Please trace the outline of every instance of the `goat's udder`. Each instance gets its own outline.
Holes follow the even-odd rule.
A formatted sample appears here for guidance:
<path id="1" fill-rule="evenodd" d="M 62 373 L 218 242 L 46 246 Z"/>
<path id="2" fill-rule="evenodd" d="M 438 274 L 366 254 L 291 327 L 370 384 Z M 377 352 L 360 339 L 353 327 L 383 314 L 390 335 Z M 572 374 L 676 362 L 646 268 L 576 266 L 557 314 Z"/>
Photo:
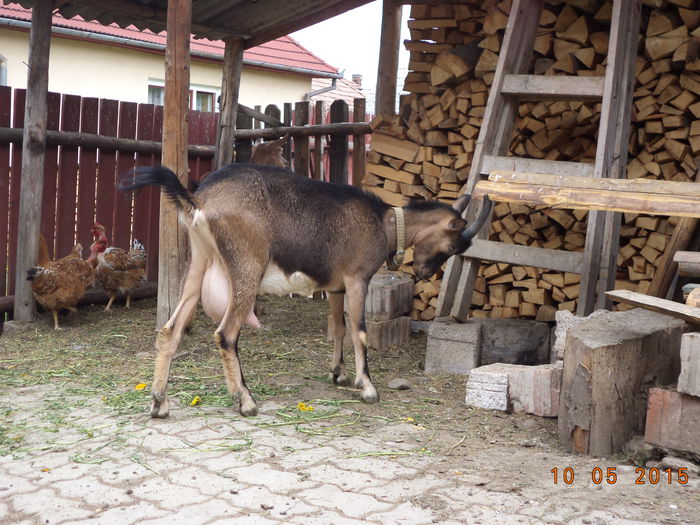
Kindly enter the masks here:
<path id="1" fill-rule="evenodd" d="M 206 270 L 203 277 L 201 295 L 202 305 L 205 312 L 215 323 L 220 323 L 224 316 L 228 303 L 228 298 L 230 297 L 228 280 L 225 275 L 221 267 L 217 264 L 213 262 Z M 261 324 L 253 310 L 252 306 L 243 323 L 257 329 L 261 328 Z"/>

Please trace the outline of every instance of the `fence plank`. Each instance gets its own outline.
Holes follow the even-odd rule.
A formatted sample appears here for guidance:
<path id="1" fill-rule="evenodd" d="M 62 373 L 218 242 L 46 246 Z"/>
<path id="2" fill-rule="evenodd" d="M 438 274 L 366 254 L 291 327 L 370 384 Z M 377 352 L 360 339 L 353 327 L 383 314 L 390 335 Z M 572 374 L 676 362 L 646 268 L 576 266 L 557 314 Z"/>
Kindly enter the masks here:
<path id="1" fill-rule="evenodd" d="M 22 146 L 19 144 L 13 144 L 12 151 L 12 164 L 9 209 L 9 244 L 8 251 L 9 255 L 8 266 L 8 279 L 7 294 L 10 295 L 14 294 L 15 286 L 15 275 L 19 217 L 19 204 L 21 185 Z M 26 98 L 26 90 L 18 88 L 15 92 L 13 107 L 13 127 L 24 128 L 24 122 Z"/>
<path id="2" fill-rule="evenodd" d="M 75 242 L 76 212 L 75 214 L 78 178 L 78 148 L 73 146 L 60 146 L 59 169 L 56 200 L 59 211 L 56 217 L 56 253 L 60 256 L 69 253 Z M 75 132 L 80 130 L 80 117 L 81 97 L 73 95 L 63 95 L 61 103 L 62 109 L 61 115 L 60 130 Z M 85 256 L 85 251 L 89 246 L 84 239 L 81 243 L 84 249 L 83 255 Z"/>
<path id="3" fill-rule="evenodd" d="M 58 145 L 47 145 L 45 153 L 44 170 L 40 232 L 44 235 L 49 251 L 49 257 L 57 258 L 55 241 L 56 235 L 55 229 L 56 217 L 56 203 L 58 172 Z M 60 109 L 61 99 L 59 94 L 50 92 L 47 96 L 47 130 L 58 130 L 60 122 Z"/>
<path id="4" fill-rule="evenodd" d="M 202 112 L 197 110 L 190 110 L 189 114 L 188 129 L 188 144 L 200 144 L 201 126 L 201 118 Z M 199 172 L 199 159 L 196 157 L 188 156 L 188 179 L 194 181 L 198 180 L 195 175 Z"/>
<path id="5" fill-rule="evenodd" d="M 0 249 L 0 296 L 5 295 L 7 288 L 7 276 L 8 250 L 6 249 L 8 241 L 8 220 L 10 188 L 10 170 L 11 148 L 10 143 L 0 143 L 0 245 L 4 249 Z M 6 86 L 0 86 L 0 126 L 10 126 L 12 97 L 12 91 L 10 87 Z"/>
<path id="6" fill-rule="evenodd" d="M 347 184 L 348 180 L 348 156 L 349 148 L 347 135 L 330 134 L 329 151 L 330 162 L 329 177 L 329 181 L 335 183 Z M 331 123 L 343 122 L 347 122 L 349 112 L 347 103 L 342 100 L 336 100 L 331 104 L 330 115 Z"/>
<path id="7" fill-rule="evenodd" d="M 79 153 L 79 179 L 77 215 L 77 240 L 89 246 L 93 240 L 91 229 L 94 223 L 96 202 L 95 194 L 97 175 L 97 148 L 81 147 Z M 87 133 L 98 133 L 99 100 L 95 98 L 82 98 L 80 131 Z"/>
<path id="8" fill-rule="evenodd" d="M 323 135 L 314 135 L 313 161 L 312 168 L 312 172 L 313 178 L 326 181 L 324 166 L 324 147 L 323 143 L 324 137 Z M 315 105 L 314 116 L 314 125 L 322 124 L 325 114 L 324 102 L 322 100 L 318 100 Z"/>
<path id="9" fill-rule="evenodd" d="M 147 280 L 153 280 L 155 273 L 151 259 L 157 259 L 157 247 L 153 248 L 150 244 L 150 230 L 151 206 L 153 202 L 159 200 L 159 189 L 150 186 L 144 188 L 134 197 L 133 206 L 133 238 L 142 241 L 147 251 L 148 257 Z M 151 104 L 139 104 L 138 109 L 136 133 L 138 140 L 153 140 L 154 134 L 154 124 L 155 106 Z M 136 166 L 149 166 L 161 163 L 159 159 L 155 160 L 153 154 L 136 154 Z"/>
<path id="10" fill-rule="evenodd" d="M 112 237 L 113 245 L 126 249 L 130 247 L 131 242 L 132 196 L 119 191 L 115 191 L 114 208 L 114 220 Z M 123 138 L 134 139 L 136 135 L 137 104 L 130 102 L 120 102 L 119 107 L 118 130 L 118 137 Z M 133 153 L 118 152 L 115 176 L 115 189 L 119 180 L 134 168 L 134 161 L 135 157 Z"/>
<path id="11" fill-rule="evenodd" d="M 366 134 L 357 134 L 353 136 L 352 165 L 352 185 L 360 187 L 365 172 L 366 150 Z M 366 102 L 364 98 L 355 98 L 353 108 L 353 122 L 366 122 Z"/>
<path id="12" fill-rule="evenodd" d="M 96 206 L 96 220 L 105 227 L 107 238 L 111 241 L 113 232 L 115 185 L 116 161 L 116 149 L 99 148 L 99 161 L 97 173 Z M 101 99 L 99 114 L 99 134 L 107 136 L 116 136 L 118 121 L 118 100 Z"/>
<path id="13" fill-rule="evenodd" d="M 215 145 L 218 126 L 219 113 L 211 112 L 202 113 L 200 118 L 201 134 L 201 144 L 206 145 Z M 199 158 L 198 171 L 196 174 L 195 180 L 201 180 L 203 177 L 214 169 L 212 157 L 207 158 Z"/>
<path id="14" fill-rule="evenodd" d="M 160 191 L 157 190 L 152 193 L 149 209 L 149 231 L 147 247 L 148 247 L 148 275 L 150 280 L 157 281 L 158 277 L 159 255 L 159 228 L 160 206 Z M 162 141 L 163 124 L 164 116 L 163 106 L 155 106 L 153 126 L 153 140 L 158 141 Z M 162 160 L 159 156 L 154 156 L 154 164 L 161 164 Z"/>
<path id="15" fill-rule="evenodd" d="M 293 137 L 294 151 L 294 160 L 293 164 L 295 173 L 307 177 L 309 176 L 309 141 L 308 137 Z M 310 103 L 306 101 L 295 103 L 295 109 L 294 122 L 295 126 L 306 126 L 309 122 L 309 107 Z"/>
<path id="16" fill-rule="evenodd" d="M 283 103 L 283 110 L 284 122 L 285 126 L 291 126 L 292 120 L 292 116 L 293 112 L 291 103 Z M 283 149 L 283 156 L 287 159 L 289 163 L 290 169 L 293 169 L 292 146 L 292 141 L 288 140 Z"/>

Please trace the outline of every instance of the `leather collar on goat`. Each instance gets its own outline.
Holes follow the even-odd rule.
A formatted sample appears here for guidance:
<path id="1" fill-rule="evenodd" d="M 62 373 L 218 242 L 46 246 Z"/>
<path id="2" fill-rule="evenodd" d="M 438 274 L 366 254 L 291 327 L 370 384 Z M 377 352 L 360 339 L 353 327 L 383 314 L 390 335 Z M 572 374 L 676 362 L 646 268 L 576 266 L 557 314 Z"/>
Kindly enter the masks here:
<path id="1" fill-rule="evenodd" d="M 389 260 L 388 263 L 389 268 L 393 270 L 397 269 L 402 264 L 403 264 L 405 252 L 405 222 L 403 209 L 400 207 L 393 207 L 396 219 L 396 225 L 397 245 L 395 253 Z"/>

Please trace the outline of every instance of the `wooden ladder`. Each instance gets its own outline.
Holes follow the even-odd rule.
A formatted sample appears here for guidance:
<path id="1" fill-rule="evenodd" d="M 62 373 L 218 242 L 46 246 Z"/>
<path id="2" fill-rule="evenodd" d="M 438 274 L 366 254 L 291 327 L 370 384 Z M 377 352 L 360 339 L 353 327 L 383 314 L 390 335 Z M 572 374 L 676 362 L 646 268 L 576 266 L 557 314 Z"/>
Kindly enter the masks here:
<path id="1" fill-rule="evenodd" d="M 540 0 L 513 0 L 511 11 L 465 190 L 471 194 L 477 182 L 493 170 L 509 170 L 517 172 L 619 178 L 625 174 L 631 108 L 641 7 L 640 0 L 614 0 L 609 42 L 606 73 L 604 77 L 527 75 L 538 25 L 544 2 Z M 604 292 L 614 287 L 620 220 L 620 213 L 589 211 L 586 241 L 584 252 L 572 252 L 509 244 L 486 240 L 489 228 L 484 228 L 467 251 L 450 259 L 444 275 L 436 310 L 437 317 L 450 316 L 461 321 L 467 320 L 474 286 L 481 259 L 581 274 L 581 287 L 577 315 L 587 315 L 596 307 L 604 307 L 606 300 Z M 506 157 L 519 102 L 557 100 L 602 101 L 596 158 L 594 164 Z M 466 216 L 473 218 L 476 214 L 476 206 L 470 206 Z"/>

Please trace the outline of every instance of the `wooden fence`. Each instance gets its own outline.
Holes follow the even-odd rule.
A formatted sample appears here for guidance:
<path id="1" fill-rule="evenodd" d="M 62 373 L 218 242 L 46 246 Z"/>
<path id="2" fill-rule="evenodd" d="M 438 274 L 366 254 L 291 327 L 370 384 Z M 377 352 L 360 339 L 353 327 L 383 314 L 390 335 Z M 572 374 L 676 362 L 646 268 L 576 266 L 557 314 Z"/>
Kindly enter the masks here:
<path id="1" fill-rule="evenodd" d="M 47 146 L 42 206 L 41 231 L 47 242 L 51 257 L 64 257 L 80 241 L 85 257 L 93 240 L 90 230 L 95 221 L 104 225 L 111 245 L 127 248 L 135 237 L 145 244 L 149 259 L 147 279 L 153 281 L 157 280 L 158 244 L 159 190 L 149 187 L 132 199 L 115 190 L 117 181 L 134 166 L 159 164 L 163 116 L 162 106 L 50 93 L 48 100 Z M 5 269 L 0 278 L 0 297 L 13 295 L 14 289 L 18 225 L 25 90 L 0 86 L 0 268 Z M 295 135 L 286 157 L 292 160 L 292 167 L 299 173 L 336 182 L 349 182 L 348 159 L 354 164 L 354 180 L 359 184 L 360 170 L 364 170 L 365 134 L 354 135 L 354 154 L 349 153 L 347 131 L 329 135 L 329 141 L 321 135 L 312 136 L 313 142 L 309 148 L 309 135 Z M 196 181 L 211 171 L 218 117 L 218 113 L 191 111 L 189 119 L 189 177 Z M 285 124 L 308 125 L 308 103 L 285 104 Z M 335 105 L 335 111 L 347 120 L 347 105 L 343 102 Z M 355 120 L 365 122 L 364 105 L 359 112 L 356 103 Z M 280 110 L 269 105 L 265 112 L 279 119 Z M 254 118 L 249 124 L 253 128 L 271 125 Z M 323 120 L 323 104 L 317 107 L 317 123 Z M 329 151 L 338 151 L 331 155 L 324 151 L 327 145 Z M 244 141 L 237 138 L 244 150 Z"/>

